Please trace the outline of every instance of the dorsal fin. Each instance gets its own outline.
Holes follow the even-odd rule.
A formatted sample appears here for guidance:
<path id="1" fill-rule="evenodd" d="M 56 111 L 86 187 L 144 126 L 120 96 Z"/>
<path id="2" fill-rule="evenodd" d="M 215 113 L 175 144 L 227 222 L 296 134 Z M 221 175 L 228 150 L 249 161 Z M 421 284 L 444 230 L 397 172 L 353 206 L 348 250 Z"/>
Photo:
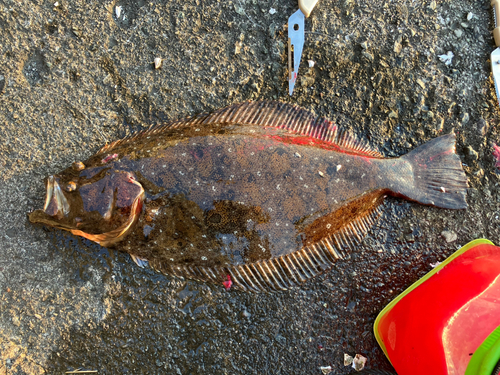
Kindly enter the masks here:
<path id="1" fill-rule="evenodd" d="M 149 136 L 153 135 L 160 134 L 165 131 L 177 128 L 190 126 L 201 125 L 206 118 L 211 114 L 208 113 L 205 113 L 173 121 L 163 124 L 154 125 L 149 128 L 130 135 L 119 140 L 110 143 L 103 146 L 96 154 L 101 154 L 106 152 L 110 152 L 116 146 L 132 142 L 137 139 L 145 136 Z"/>
<path id="2" fill-rule="evenodd" d="M 234 287 L 243 291 L 262 292 L 285 290 L 298 285 L 318 275 L 331 268 L 338 259 L 347 259 L 349 255 L 361 242 L 382 212 L 380 203 L 346 225 L 335 233 L 317 242 L 305 246 L 299 251 L 267 260 L 234 266 L 223 267 L 179 266 L 173 266 L 163 262 L 149 262 L 155 270 L 180 277 L 184 277 L 204 282 L 212 282 L 220 285 L 227 275 L 231 276 Z"/>
<path id="3" fill-rule="evenodd" d="M 108 152 L 117 145 L 132 141 L 140 137 L 158 134 L 176 128 L 215 124 L 230 124 L 253 125 L 282 129 L 319 140 L 338 147 L 339 151 L 373 157 L 383 157 L 380 153 L 348 133 L 339 129 L 337 125 L 324 118 L 318 117 L 313 113 L 295 105 L 274 101 L 262 101 L 258 102 L 246 102 L 232 105 L 208 114 L 207 113 L 155 126 L 105 146 L 97 154 Z"/>

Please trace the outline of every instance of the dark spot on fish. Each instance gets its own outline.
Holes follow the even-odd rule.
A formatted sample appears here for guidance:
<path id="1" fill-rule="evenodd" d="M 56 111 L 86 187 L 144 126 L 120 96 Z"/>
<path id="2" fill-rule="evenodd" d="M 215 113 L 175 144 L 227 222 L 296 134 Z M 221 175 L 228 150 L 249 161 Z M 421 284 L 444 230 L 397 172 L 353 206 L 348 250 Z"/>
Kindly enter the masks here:
<path id="1" fill-rule="evenodd" d="M 208 221 L 211 223 L 215 224 L 219 224 L 222 220 L 221 214 L 215 213 L 208 217 Z"/>
<path id="2" fill-rule="evenodd" d="M 210 175 L 210 178 L 215 181 L 217 181 L 223 179 L 224 175 L 224 171 L 221 167 L 217 167 L 219 168 L 214 169 Z"/>
<path id="3" fill-rule="evenodd" d="M 254 175 L 252 174 L 248 174 L 244 177 L 246 177 L 248 183 L 252 183 L 256 181 L 254 180 L 256 180 Z"/>
<path id="4" fill-rule="evenodd" d="M 235 191 L 231 189 L 227 191 L 226 198 L 228 200 L 233 200 L 235 196 Z"/>
<path id="5" fill-rule="evenodd" d="M 282 148 L 277 148 L 275 152 L 276 153 L 280 156 L 286 153 L 286 150 Z"/>
<path id="6" fill-rule="evenodd" d="M 337 172 L 337 167 L 335 166 L 330 166 L 326 169 L 326 173 L 331 176 L 334 176 Z"/>
<path id="7" fill-rule="evenodd" d="M 226 130 L 224 129 L 220 129 L 222 130 L 218 130 L 217 133 L 218 134 L 225 134 Z"/>
<path id="8" fill-rule="evenodd" d="M 204 154 L 203 150 L 200 148 L 198 148 L 194 150 L 193 153 L 194 158 L 198 160 L 202 158 Z"/>
<path id="9" fill-rule="evenodd" d="M 226 165 L 230 165 L 231 163 L 231 161 L 229 157 L 228 156 L 224 156 L 220 159 L 222 159 L 222 163 Z"/>

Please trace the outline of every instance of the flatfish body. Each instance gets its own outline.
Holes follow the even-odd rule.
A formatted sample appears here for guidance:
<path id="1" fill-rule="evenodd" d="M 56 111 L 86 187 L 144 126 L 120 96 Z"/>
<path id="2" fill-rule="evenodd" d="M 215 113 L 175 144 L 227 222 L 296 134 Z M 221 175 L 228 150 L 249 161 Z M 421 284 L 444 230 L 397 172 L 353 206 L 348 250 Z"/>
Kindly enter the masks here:
<path id="1" fill-rule="evenodd" d="M 446 208 L 465 208 L 466 179 L 459 158 L 454 152 L 455 138 L 452 134 L 435 139 L 400 158 L 385 159 L 377 152 L 339 130 L 336 125 L 300 108 L 276 102 L 239 103 L 215 112 L 153 128 L 106 146 L 87 161 L 75 164 L 58 175 L 49 177 L 45 208 L 31 213 L 30 220 L 70 231 L 105 246 L 128 252 L 140 266 L 146 261 L 159 271 L 204 281 L 221 282 L 228 278 L 240 289 L 257 291 L 286 289 L 329 269 L 336 260 L 344 258 L 367 233 L 380 212 L 380 205 L 387 193 Z"/>

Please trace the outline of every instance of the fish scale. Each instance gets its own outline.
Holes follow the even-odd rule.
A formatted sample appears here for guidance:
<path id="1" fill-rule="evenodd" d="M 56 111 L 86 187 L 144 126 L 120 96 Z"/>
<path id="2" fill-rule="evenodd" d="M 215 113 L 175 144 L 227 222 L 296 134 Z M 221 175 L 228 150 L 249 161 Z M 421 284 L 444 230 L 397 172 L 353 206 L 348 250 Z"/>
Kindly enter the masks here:
<path id="1" fill-rule="evenodd" d="M 467 181 L 455 149 L 455 135 L 451 134 L 433 140 L 399 158 L 386 159 L 378 152 L 329 121 L 299 107 L 283 103 L 263 101 L 241 103 L 210 113 L 179 120 L 147 130 L 107 145 L 83 163 L 79 162 L 48 179 L 45 208 L 29 214 L 30 221 L 59 228 L 130 254 L 140 267 L 147 261 L 157 271 L 203 281 L 221 283 L 230 277 L 234 287 L 255 292 L 287 289 L 298 285 L 330 268 L 338 261 L 349 257 L 379 218 L 385 196 L 390 194 L 445 208 L 466 208 Z"/>

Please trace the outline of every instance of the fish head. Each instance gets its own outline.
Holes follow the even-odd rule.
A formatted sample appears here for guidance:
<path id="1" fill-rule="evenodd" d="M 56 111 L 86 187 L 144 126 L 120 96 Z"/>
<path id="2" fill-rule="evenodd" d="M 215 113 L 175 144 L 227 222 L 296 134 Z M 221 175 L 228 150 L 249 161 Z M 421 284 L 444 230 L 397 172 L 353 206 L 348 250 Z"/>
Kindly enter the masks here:
<path id="1" fill-rule="evenodd" d="M 46 195 L 44 208 L 29 213 L 29 220 L 33 223 L 37 223 L 69 231 L 74 234 L 91 240 L 103 246 L 109 246 L 123 239 L 135 224 L 141 212 L 144 198 L 144 190 L 132 172 L 117 170 L 109 167 L 87 168 L 81 163 L 74 163 L 73 166 L 56 175 L 52 175 L 46 178 Z"/>

